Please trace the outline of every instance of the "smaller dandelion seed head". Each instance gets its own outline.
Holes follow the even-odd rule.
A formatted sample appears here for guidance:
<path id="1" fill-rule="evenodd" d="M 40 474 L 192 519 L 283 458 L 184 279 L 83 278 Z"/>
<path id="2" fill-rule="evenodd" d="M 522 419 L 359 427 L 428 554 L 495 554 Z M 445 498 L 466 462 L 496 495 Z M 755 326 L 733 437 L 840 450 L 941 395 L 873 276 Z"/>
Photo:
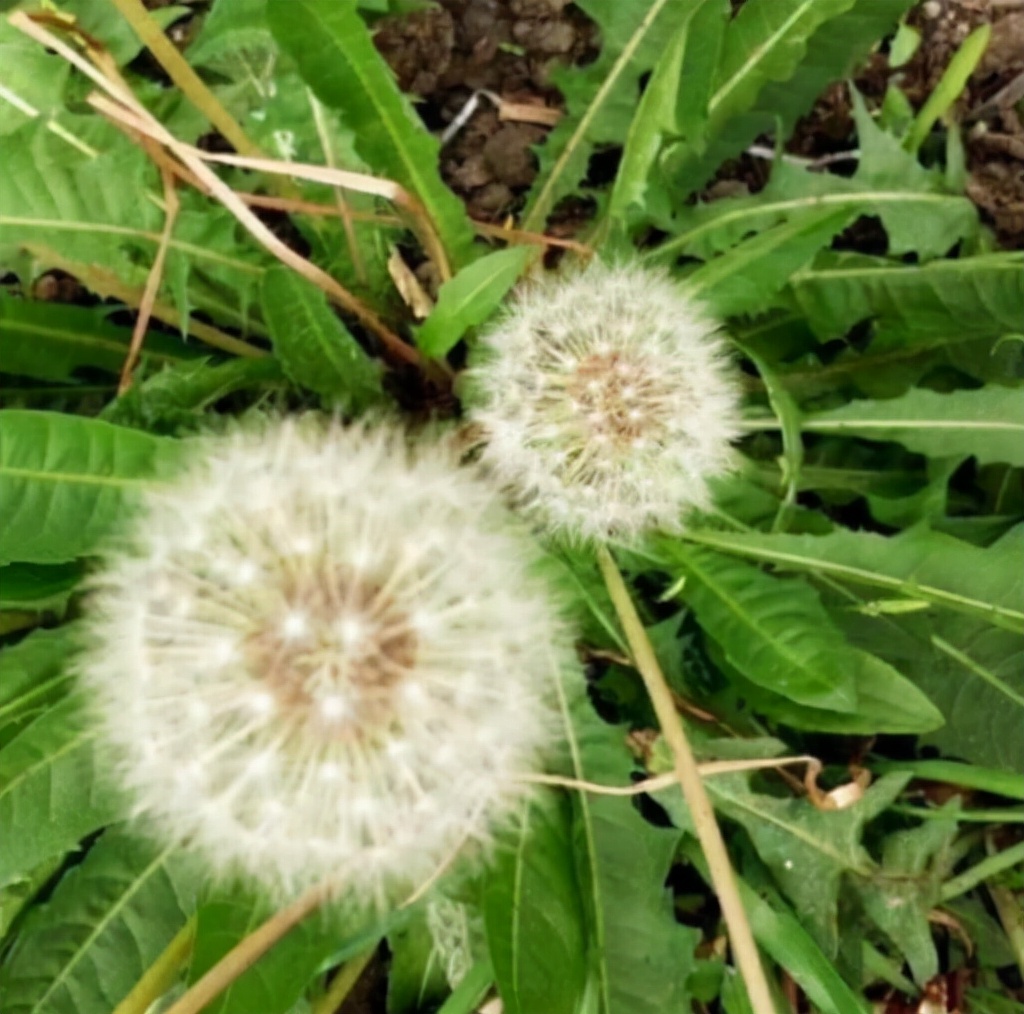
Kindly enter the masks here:
<path id="1" fill-rule="evenodd" d="M 729 470 L 734 462 L 730 445 L 739 435 L 739 386 L 727 362 L 726 347 L 717 327 L 668 275 L 633 265 L 593 266 L 578 274 L 527 286 L 484 340 L 484 353 L 471 371 L 479 401 L 471 413 L 490 436 L 482 461 L 526 511 L 559 532 L 580 539 L 627 538 L 654 527 L 677 531 L 690 510 L 707 506 L 709 481 Z M 664 495 L 654 499 L 644 493 L 643 480 L 654 475 Z"/>
<path id="2" fill-rule="evenodd" d="M 475 473 L 458 465 L 448 447 L 414 443 L 390 426 L 346 427 L 283 419 L 197 443 L 181 476 L 144 497 L 133 532 L 104 560 L 87 616 L 91 646 L 80 657 L 80 678 L 96 704 L 105 740 L 143 828 L 199 852 L 215 872 L 248 878 L 282 900 L 349 865 L 360 874 L 344 887 L 367 904 L 390 904 L 427 878 L 464 840 L 487 841 L 493 827 L 518 813 L 522 771 L 534 768 L 558 731 L 555 679 L 577 665 L 560 594 L 544 575 L 535 541 Z M 497 756 L 479 759 L 483 743 L 502 744 Z"/>

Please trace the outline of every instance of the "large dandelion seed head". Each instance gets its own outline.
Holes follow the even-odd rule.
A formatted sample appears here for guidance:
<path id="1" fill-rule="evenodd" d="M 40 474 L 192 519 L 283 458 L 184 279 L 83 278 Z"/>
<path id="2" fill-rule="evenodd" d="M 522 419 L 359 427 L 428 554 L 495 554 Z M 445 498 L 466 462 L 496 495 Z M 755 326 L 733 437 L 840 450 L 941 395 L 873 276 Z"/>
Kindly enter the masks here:
<path id="1" fill-rule="evenodd" d="M 716 324 L 665 274 L 630 265 L 594 266 L 570 278 L 540 281 L 525 288 L 496 327 L 485 336 L 483 361 L 470 372 L 480 404 L 472 414 L 488 433 L 483 461 L 525 510 L 555 531 L 578 539 L 627 538 L 654 527 L 677 531 L 688 511 L 709 505 L 708 481 L 731 468 L 731 443 L 738 435 L 738 392 Z"/>
<path id="2" fill-rule="evenodd" d="M 280 897 L 346 869 L 345 894 L 381 904 L 423 880 L 465 840 L 487 842 L 490 828 L 516 810 L 524 773 L 535 770 L 555 730 L 554 682 L 573 659 L 557 593 L 537 571 L 538 550 L 490 491 L 435 444 L 413 447 L 389 427 L 345 429 L 287 420 L 205 443 L 195 462 L 176 481 L 147 494 L 128 545 L 110 553 L 93 597 L 89 646 L 81 663 L 82 678 L 95 699 L 123 781 L 150 833 L 192 845 L 216 872 L 248 878 Z"/>

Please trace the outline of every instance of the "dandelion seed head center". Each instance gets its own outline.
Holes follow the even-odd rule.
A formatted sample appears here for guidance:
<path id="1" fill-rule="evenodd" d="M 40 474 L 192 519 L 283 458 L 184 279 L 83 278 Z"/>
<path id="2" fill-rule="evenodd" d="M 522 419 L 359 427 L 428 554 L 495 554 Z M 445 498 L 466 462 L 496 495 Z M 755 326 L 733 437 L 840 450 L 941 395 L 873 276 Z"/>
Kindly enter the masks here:
<path id="1" fill-rule="evenodd" d="M 260 693 L 271 695 L 278 711 L 309 734 L 327 740 L 360 738 L 390 723 L 401 709 L 400 688 L 416 663 L 418 642 L 414 619 L 377 584 L 344 569 L 303 569 L 281 589 L 287 607 L 275 619 L 259 616 L 242 648 L 247 673 L 258 683 Z"/>
<path id="2" fill-rule="evenodd" d="M 664 424 L 659 407 L 662 397 L 661 385 L 648 366 L 618 349 L 593 352 L 581 359 L 572 372 L 566 385 L 566 394 L 574 414 L 583 422 L 591 440 L 601 445 L 611 444 L 617 449 L 635 446 L 635 440 L 657 438 L 663 433 Z"/>

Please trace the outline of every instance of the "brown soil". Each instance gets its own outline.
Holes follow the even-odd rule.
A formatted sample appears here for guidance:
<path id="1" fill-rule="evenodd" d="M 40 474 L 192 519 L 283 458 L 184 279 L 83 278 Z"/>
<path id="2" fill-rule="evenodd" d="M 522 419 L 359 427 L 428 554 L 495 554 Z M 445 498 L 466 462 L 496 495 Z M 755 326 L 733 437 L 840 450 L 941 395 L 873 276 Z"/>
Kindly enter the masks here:
<path id="1" fill-rule="evenodd" d="M 440 6 L 401 17 L 387 18 L 378 23 L 375 43 L 397 74 L 401 88 L 420 99 L 419 111 L 429 127 L 441 131 L 454 122 L 476 93 L 479 102 L 469 119 L 442 148 L 441 172 L 448 183 L 465 201 L 472 217 L 485 221 L 499 221 L 515 210 L 536 175 L 536 157 L 531 149 L 543 141 L 549 129 L 529 122 L 502 121 L 493 101 L 479 93 L 484 90 L 507 102 L 561 110 L 561 96 L 549 81 L 554 66 L 584 63 L 596 56 L 597 34 L 590 20 L 566 0 L 440 0 Z"/>

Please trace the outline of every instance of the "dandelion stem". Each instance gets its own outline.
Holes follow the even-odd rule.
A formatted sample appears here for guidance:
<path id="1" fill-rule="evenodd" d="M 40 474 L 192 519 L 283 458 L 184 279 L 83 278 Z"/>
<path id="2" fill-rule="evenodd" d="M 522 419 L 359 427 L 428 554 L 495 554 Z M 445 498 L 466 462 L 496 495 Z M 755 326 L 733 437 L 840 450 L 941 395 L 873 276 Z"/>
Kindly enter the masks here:
<path id="1" fill-rule="evenodd" d="M 181 967 L 192 953 L 197 925 L 196 917 L 192 916 L 114 1010 L 113 1014 L 145 1014 L 152 1006 L 174 983 Z"/>
<path id="2" fill-rule="evenodd" d="M 170 1009 L 165 1014 L 197 1014 L 298 924 L 326 902 L 337 890 L 336 878 L 330 878 L 313 886 L 293 902 L 273 915 L 231 950 L 190 988 Z"/>
<path id="3" fill-rule="evenodd" d="M 599 566 L 632 652 L 635 664 L 643 680 L 674 762 L 674 770 L 693 821 L 697 837 L 707 861 L 712 885 L 721 906 L 735 960 L 746 987 L 754 1014 L 776 1014 L 771 993 L 746 913 L 742 905 L 735 877 L 720 829 L 671 693 L 621 573 L 609 550 L 602 544 L 597 553 Z"/>

